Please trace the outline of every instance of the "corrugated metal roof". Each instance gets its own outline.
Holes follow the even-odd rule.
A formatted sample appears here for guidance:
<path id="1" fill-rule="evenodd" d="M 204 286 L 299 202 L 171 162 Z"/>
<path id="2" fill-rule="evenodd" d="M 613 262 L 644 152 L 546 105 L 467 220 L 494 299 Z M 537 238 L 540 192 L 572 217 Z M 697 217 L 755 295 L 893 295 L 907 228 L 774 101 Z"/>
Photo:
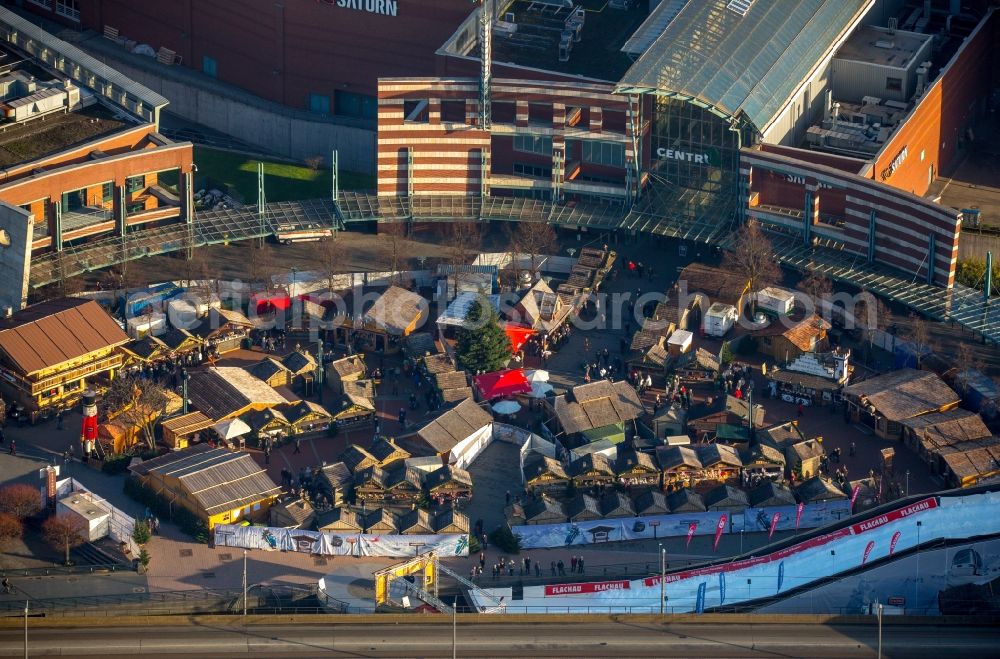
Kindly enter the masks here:
<path id="1" fill-rule="evenodd" d="M 744 15 L 727 9 L 727 0 L 700 0 L 686 5 L 620 81 L 619 88 L 644 88 L 676 93 L 704 103 L 731 117 L 744 114 L 759 131 L 763 130 L 786 103 L 800 83 L 868 9 L 875 0 L 756 0 Z"/>
<path id="2" fill-rule="evenodd" d="M 47 32 L 36 25 L 5 8 L 0 8 L 0 21 L 16 31 L 25 38 L 29 38 L 49 49 L 57 52 L 78 65 L 111 83 L 114 87 L 123 90 L 130 96 L 140 100 L 143 104 L 153 108 L 166 106 L 170 103 L 165 97 L 136 82 L 72 45 Z M 18 40 L 19 47 L 22 42 Z"/>
<path id="3" fill-rule="evenodd" d="M 0 351 L 5 353 L 11 364 L 23 374 L 28 375 L 86 355 L 95 351 L 125 344 L 129 338 L 114 319 L 109 316 L 95 301 L 76 298 L 60 298 L 30 306 L 14 314 L 10 318 L 0 321 Z"/>

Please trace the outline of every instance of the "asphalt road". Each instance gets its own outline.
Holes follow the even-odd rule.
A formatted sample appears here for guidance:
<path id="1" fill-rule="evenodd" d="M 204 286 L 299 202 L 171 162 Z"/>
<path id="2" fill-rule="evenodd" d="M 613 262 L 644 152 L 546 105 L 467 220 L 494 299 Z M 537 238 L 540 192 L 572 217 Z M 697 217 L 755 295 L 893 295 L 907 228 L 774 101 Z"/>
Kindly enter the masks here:
<path id="1" fill-rule="evenodd" d="M 768 624 L 662 624 L 624 620 L 575 623 L 535 623 L 515 621 L 488 624 L 460 622 L 457 627 L 457 657 L 876 657 L 877 629 L 872 625 Z M 161 626 L 146 628 L 31 629 L 29 640 L 31 656 L 145 655 L 225 658 L 231 656 L 452 657 L 452 629 L 445 619 L 442 624 L 375 624 L 251 626 L 245 631 L 238 624 Z M 997 631 L 988 627 L 885 625 L 883 657 L 995 656 Z M 0 656 L 23 656 L 23 632 L 17 628 L 0 631 Z"/>

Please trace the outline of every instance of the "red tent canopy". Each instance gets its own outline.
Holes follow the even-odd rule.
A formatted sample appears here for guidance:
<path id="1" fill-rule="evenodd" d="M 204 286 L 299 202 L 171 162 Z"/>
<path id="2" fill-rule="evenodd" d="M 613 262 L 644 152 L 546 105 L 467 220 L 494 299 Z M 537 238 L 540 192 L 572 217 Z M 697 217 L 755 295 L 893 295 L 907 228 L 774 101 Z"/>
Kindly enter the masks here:
<path id="1" fill-rule="evenodd" d="M 509 323 L 507 323 L 504 328 L 505 332 L 510 340 L 513 353 L 517 353 L 528 339 L 534 335 L 535 331 L 530 328 Z"/>
<path id="2" fill-rule="evenodd" d="M 482 374 L 473 378 L 475 385 L 483 397 L 488 400 L 500 397 L 529 393 L 533 390 L 522 369 L 521 368 Z"/>
<path id="3" fill-rule="evenodd" d="M 270 294 L 262 293 L 251 297 L 251 304 L 258 315 L 265 315 L 277 311 L 283 311 L 289 309 L 291 305 L 291 299 L 285 293 L 278 293 Z"/>

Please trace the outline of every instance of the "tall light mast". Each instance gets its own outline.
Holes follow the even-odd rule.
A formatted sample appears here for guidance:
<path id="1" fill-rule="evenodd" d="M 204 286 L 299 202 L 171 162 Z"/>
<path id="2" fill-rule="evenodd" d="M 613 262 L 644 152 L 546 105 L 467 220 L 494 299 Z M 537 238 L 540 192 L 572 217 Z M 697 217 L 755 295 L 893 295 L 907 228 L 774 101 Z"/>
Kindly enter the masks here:
<path id="1" fill-rule="evenodd" d="M 481 130 L 489 130 L 491 126 L 491 97 L 492 75 L 491 67 L 492 53 L 492 39 L 494 18 L 493 11 L 493 0 L 481 0 L 482 4 L 480 18 L 480 55 L 481 63 L 479 107 L 479 121 Z"/>

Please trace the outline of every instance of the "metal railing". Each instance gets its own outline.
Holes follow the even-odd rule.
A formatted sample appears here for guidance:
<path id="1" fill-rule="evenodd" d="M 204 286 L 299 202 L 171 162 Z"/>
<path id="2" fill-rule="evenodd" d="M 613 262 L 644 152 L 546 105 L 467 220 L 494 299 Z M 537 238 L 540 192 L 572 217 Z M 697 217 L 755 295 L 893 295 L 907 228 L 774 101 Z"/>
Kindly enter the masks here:
<path id="1" fill-rule="evenodd" d="M 37 577 L 63 575 L 90 574 L 113 572 L 128 572 L 133 571 L 130 566 L 120 563 L 76 565 L 66 566 L 56 565 L 47 567 L 29 568 L 6 568 L 0 569 L 0 577 L 30 577 Z"/>

